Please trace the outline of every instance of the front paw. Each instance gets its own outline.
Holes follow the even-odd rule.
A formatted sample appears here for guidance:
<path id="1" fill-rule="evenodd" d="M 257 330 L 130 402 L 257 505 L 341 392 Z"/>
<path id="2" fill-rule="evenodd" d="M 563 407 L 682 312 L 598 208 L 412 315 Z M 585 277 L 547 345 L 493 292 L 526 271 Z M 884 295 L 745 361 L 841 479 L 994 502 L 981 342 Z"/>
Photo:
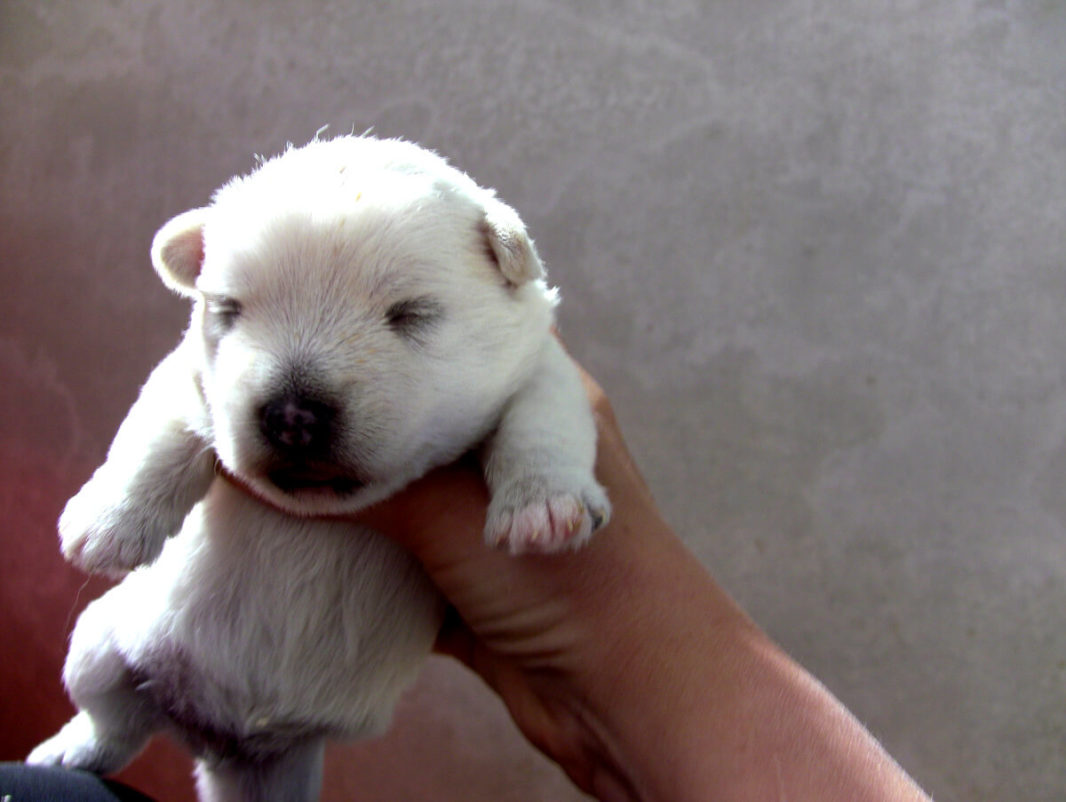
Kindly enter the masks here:
<path id="1" fill-rule="evenodd" d="M 102 774 L 108 774 L 118 770 L 128 761 L 137 744 L 113 738 L 105 738 L 99 733 L 86 713 L 80 712 L 72 719 L 54 736 L 34 748 L 25 761 L 29 765 L 60 767 Z"/>
<path id="2" fill-rule="evenodd" d="M 99 503 L 99 489 L 91 482 L 68 502 L 59 520 L 59 531 L 63 555 L 71 564 L 88 573 L 120 577 L 138 566 L 152 562 L 159 554 L 168 533 L 162 530 L 158 517 L 126 500 L 108 505 Z"/>
<path id="3" fill-rule="evenodd" d="M 610 516 L 610 504 L 603 488 L 590 477 L 570 482 L 554 477 L 528 476 L 507 483 L 495 489 L 488 509 L 485 531 L 486 541 L 492 546 L 509 550 L 512 554 L 537 553 L 543 554 L 578 548 L 586 542 L 594 531 L 606 524 Z"/>

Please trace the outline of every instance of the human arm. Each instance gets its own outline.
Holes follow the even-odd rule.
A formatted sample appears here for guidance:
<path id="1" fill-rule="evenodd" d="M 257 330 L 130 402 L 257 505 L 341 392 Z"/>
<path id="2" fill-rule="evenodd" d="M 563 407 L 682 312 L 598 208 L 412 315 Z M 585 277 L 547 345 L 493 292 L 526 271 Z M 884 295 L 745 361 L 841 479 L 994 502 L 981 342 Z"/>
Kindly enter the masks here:
<path id="1" fill-rule="evenodd" d="M 578 552 L 516 557 L 486 548 L 481 535 L 488 495 L 476 465 L 464 464 L 435 472 L 389 501 L 360 515 L 360 519 L 395 537 L 418 557 L 458 614 L 442 635 L 441 648 L 464 661 L 499 694 L 524 735 L 564 769 L 579 787 L 603 800 L 849 800 L 928 800 L 858 721 L 824 688 L 769 640 L 723 591 L 665 523 L 630 456 L 602 390 L 587 383 L 599 433 L 597 474 L 615 505 L 613 522 Z"/>

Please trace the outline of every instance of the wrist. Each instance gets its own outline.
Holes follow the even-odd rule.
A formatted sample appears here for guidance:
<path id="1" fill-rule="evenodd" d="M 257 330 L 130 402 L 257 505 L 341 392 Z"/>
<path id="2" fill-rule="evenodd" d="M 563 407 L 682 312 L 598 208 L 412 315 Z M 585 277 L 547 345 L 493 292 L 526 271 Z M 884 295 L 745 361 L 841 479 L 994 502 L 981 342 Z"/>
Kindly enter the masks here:
<path id="1" fill-rule="evenodd" d="M 895 802 L 928 802 L 928 798 L 851 714 L 829 692 L 771 642 L 713 583 L 710 594 L 688 607 L 687 616 L 703 609 L 703 622 L 682 615 L 659 620 L 653 648 L 640 650 L 628 660 L 617 660 L 597 683 L 603 691 L 590 693 L 578 715 L 601 764 L 597 775 L 613 780 L 612 789 L 624 789 L 626 793 L 598 798 L 646 802 L 731 801 L 786 798 L 793 800 Z"/>
<path id="2" fill-rule="evenodd" d="M 652 616 L 646 623 L 649 636 L 639 639 L 649 647 L 615 655 L 583 703 L 579 716 L 603 764 L 602 774 L 629 792 L 620 798 L 645 802 L 720 799 L 719 785 L 735 767 L 733 752 L 739 744 L 730 732 L 723 732 L 722 723 L 741 721 L 756 677 L 763 672 L 768 641 L 740 611 L 724 598 L 701 600 L 702 619 L 667 615 Z M 696 612 L 694 604 L 687 611 Z"/>
<path id="3" fill-rule="evenodd" d="M 602 536 L 614 541 L 596 563 L 601 572 L 598 593 L 582 600 L 586 608 L 575 612 L 588 628 L 580 651 L 583 655 L 565 686 L 571 690 L 566 702 L 580 735 L 579 757 L 586 761 L 584 787 L 591 788 L 599 800 L 707 800 L 714 786 L 704 776 L 729 745 L 720 740 L 716 722 L 726 706 L 743 703 L 743 683 L 771 647 L 768 640 L 718 586 L 650 506 L 624 511 Z M 573 778 L 579 774 L 564 765 Z"/>

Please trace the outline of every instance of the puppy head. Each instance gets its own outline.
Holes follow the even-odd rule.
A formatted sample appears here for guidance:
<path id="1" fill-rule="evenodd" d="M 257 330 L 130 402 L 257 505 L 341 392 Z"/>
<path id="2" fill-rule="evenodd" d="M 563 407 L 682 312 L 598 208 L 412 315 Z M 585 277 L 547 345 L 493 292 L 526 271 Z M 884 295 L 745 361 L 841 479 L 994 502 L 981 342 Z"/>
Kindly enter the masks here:
<path id="1" fill-rule="evenodd" d="M 482 438 L 526 375 L 549 334 L 554 295 L 544 284 L 541 262 L 516 213 L 437 157 L 407 143 L 348 137 L 292 149 L 221 189 L 210 206 L 181 214 L 159 230 L 152 247 L 153 264 L 166 285 L 195 300 L 189 336 L 202 354 L 200 380 L 213 429 L 215 450 L 224 465 L 267 499 L 294 512 L 317 513 L 353 509 L 383 498 L 433 466 L 450 460 Z"/>

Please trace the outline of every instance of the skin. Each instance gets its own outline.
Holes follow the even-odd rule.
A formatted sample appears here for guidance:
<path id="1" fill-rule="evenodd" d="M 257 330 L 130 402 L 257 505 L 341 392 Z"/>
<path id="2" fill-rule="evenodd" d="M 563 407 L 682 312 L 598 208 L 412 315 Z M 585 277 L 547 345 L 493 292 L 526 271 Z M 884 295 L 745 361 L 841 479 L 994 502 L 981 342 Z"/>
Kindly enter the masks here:
<path id="1" fill-rule="evenodd" d="M 562 767 L 579 788 L 606 802 L 638 800 L 741 800 L 896 801 L 929 799 L 846 709 L 831 694 L 762 633 L 717 584 L 664 521 L 626 447 L 603 390 L 585 376 L 600 435 L 596 471 L 614 503 L 613 521 L 578 552 L 517 558 L 485 546 L 482 532 L 488 498 L 479 467 L 472 459 L 434 472 L 393 498 L 352 518 L 389 534 L 411 550 L 453 606 L 437 647 L 471 667 L 501 698 L 526 739 Z"/>

